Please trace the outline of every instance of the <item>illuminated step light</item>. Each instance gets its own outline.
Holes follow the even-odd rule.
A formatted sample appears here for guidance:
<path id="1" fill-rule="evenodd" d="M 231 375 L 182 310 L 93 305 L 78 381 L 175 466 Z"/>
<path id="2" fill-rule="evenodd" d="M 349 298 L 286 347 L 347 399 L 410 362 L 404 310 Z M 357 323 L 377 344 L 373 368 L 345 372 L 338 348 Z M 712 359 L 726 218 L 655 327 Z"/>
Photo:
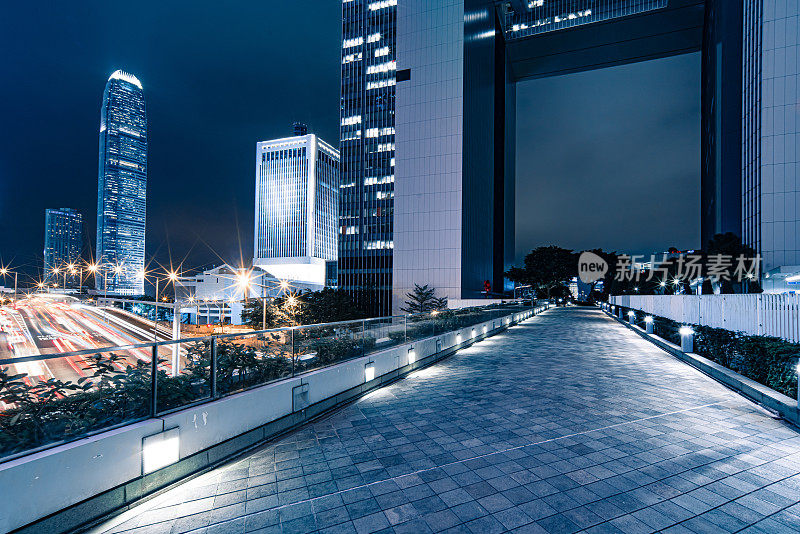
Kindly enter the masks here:
<path id="1" fill-rule="evenodd" d="M 416 360 L 416 356 L 415 352 L 413 348 L 408 349 L 408 362 L 409 364 L 413 364 Z"/>
<path id="2" fill-rule="evenodd" d="M 142 441 L 142 464 L 143 474 L 147 474 L 169 465 L 175 463 L 179 460 L 179 449 L 180 441 L 178 428 L 174 428 L 154 435 L 144 437 Z"/>
<path id="3" fill-rule="evenodd" d="M 365 365 L 365 381 L 368 382 L 374 380 L 375 376 L 375 369 L 374 362 L 370 362 Z"/>

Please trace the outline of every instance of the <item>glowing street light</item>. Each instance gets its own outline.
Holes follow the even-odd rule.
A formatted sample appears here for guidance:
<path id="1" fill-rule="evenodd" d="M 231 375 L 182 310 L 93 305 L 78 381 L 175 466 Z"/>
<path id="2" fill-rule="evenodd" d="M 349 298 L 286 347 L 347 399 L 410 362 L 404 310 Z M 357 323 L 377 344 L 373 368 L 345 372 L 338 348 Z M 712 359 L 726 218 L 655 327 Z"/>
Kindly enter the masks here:
<path id="1" fill-rule="evenodd" d="M 14 303 L 16 306 L 17 296 L 17 287 L 18 273 L 14 272 Z M 1 274 L 4 280 L 6 275 L 10 274 L 10 270 L 5 266 L 0 266 L 0 276 Z"/>

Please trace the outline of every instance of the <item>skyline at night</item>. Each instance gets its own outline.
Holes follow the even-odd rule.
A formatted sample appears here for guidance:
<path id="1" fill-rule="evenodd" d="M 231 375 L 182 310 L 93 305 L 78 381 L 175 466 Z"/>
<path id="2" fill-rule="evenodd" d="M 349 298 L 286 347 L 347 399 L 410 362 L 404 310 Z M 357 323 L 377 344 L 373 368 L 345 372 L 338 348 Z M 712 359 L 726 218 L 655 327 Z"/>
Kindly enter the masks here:
<path id="1" fill-rule="evenodd" d="M 289 135 L 291 122 L 299 120 L 336 146 L 339 137 L 340 41 L 340 5 L 324 5 L 305 16 L 302 28 L 275 27 L 271 32 L 255 32 L 258 19 L 237 8 L 216 12 L 208 7 L 189 14 L 191 24 L 176 24 L 179 10 L 147 3 L 137 12 L 116 5 L 63 11 L 64 20 L 74 22 L 56 28 L 51 13 L 36 26 L 37 7 L 15 6 L 20 23 L 0 36 L 15 51 L 8 73 L 20 82 L 2 87 L 8 128 L 4 128 L 0 170 L 9 179 L 0 182 L 0 225 L 4 229 L 0 250 L 4 262 L 18 264 L 33 276 L 41 259 L 44 209 L 64 204 L 73 205 L 85 216 L 84 242 L 95 247 L 97 114 L 103 96 L 97 86 L 117 68 L 137 73 L 147 93 L 149 130 L 147 255 L 160 263 L 196 267 L 224 261 L 246 263 L 253 243 L 252 145 L 259 140 Z M 692 115 L 698 92 L 691 80 L 699 77 L 699 63 L 691 55 L 625 67 L 520 83 L 517 187 L 545 210 L 517 210 L 517 259 L 538 243 L 590 248 L 600 241 L 609 248 L 647 250 L 700 244 L 686 239 L 700 232 L 692 214 L 699 174 L 686 173 L 684 161 L 696 159 L 698 149 L 685 141 L 699 132 L 699 118 Z M 653 161 L 643 161 L 627 176 L 624 167 L 614 179 L 605 178 L 607 187 L 616 188 L 634 179 L 650 164 L 690 200 L 673 207 L 685 216 L 669 230 L 615 238 L 588 228 L 579 240 L 569 228 L 586 227 L 583 208 L 566 208 L 551 214 L 541 193 L 552 183 L 562 183 L 558 198 L 582 198 L 588 174 L 609 161 L 609 149 L 617 162 L 648 152 Z M 629 124 L 662 116 L 672 124 L 665 151 L 655 153 L 640 136 L 625 135 Z M 579 108 L 565 110 L 564 86 L 583 103 L 602 102 L 609 115 L 620 117 L 619 125 L 605 123 L 599 131 Z M 588 140 L 609 146 L 595 151 L 594 158 L 568 164 L 547 157 L 530 166 L 526 157 L 584 150 Z M 111 32 L 107 22 L 121 18 L 144 22 L 152 17 L 145 36 L 125 27 Z M 39 151 L 40 127 L 56 125 L 64 137 L 43 152 Z M 255 7 L 258 16 L 297 19 L 295 12 L 282 4 Z M 535 135 L 553 124 L 546 115 L 554 110 L 566 119 L 557 140 Z M 619 89 L 632 86 L 640 87 L 638 103 L 627 112 L 628 102 Z M 39 159 L 60 166 L 59 178 L 30 163 Z M 274 53 L 286 42 L 293 42 L 295 61 Z M 618 212 L 613 200 L 593 207 L 611 218 Z M 215 12 L 232 23 L 224 28 L 212 23 Z M 639 209 L 660 208 L 664 204 L 646 199 Z M 31 105 L 39 93 L 50 95 L 41 107 Z M 252 69 L 268 56 L 270 69 Z M 591 94 L 578 92 L 586 83 L 596 88 Z M 187 53 L 186 40 L 193 42 L 194 53 Z M 658 92 L 675 95 L 665 103 Z M 540 102 L 554 102 L 544 110 Z"/>

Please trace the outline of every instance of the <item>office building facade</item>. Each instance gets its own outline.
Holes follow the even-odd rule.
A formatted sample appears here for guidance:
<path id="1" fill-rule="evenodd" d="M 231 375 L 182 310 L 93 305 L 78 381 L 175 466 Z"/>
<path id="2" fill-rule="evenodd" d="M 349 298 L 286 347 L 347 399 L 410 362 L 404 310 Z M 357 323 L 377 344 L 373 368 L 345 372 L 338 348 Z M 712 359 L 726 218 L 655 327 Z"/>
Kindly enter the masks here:
<path id="1" fill-rule="evenodd" d="M 257 143 L 256 157 L 255 218 L 255 241 L 253 265 L 263 268 L 279 278 L 325 285 L 327 262 L 335 262 L 337 258 L 339 197 L 339 152 L 313 134 L 307 134 Z"/>
<path id="2" fill-rule="evenodd" d="M 340 141 L 341 166 L 338 279 L 339 288 L 346 290 L 371 316 L 389 315 L 392 308 L 392 281 L 394 240 L 395 132 L 396 40 L 397 0 L 351 0 L 342 3 L 342 19 Z"/>
<path id="3" fill-rule="evenodd" d="M 786 277 L 800 274 L 800 119 L 798 115 L 800 66 L 800 7 L 798 3 L 779 0 L 744 0 L 742 138 L 742 219 L 743 241 L 762 255 L 763 284 L 765 291 L 783 292 L 796 290 L 796 286 L 787 286 L 784 282 Z"/>
<path id="4" fill-rule="evenodd" d="M 140 295 L 144 293 L 144 281 L 141 275 L 144 269 L 147 177 L 147 126 L 145 101 L 141 82 L 131 74 L 118 70 L 109 77 L 104 93 L 101 111 L 98 187 L 96 260 L 100 267 L 95 279 L 96 289 L 118 295 Z M 121 268 L 119 273 L 114 272 L 115 267 Z"/>
<path id="5" fill-rule="evenodd" d="M 80 261 L 83 247 L 83 226 L 82 215 L 76 210 L 69 208 L 61 208 L 57 209 L 46 209 L 45 214 L 44 265 L 44 279 L 59 282 L 64 278 L 54 275 L 54 269 L 63 270 L 68 266 L 76 264 Z"/>
<path id="6" fill-rule="evenodd" d="M 701 157 L 701 248 L 705 248 L 714 235 L 730 232 L 740 236 L 742 232 L 742 131 L 743 17 L 742 2 L 729 2 L 725 0 L 706 0 L 702 53 L 701 122 L 702 134 Z"/>

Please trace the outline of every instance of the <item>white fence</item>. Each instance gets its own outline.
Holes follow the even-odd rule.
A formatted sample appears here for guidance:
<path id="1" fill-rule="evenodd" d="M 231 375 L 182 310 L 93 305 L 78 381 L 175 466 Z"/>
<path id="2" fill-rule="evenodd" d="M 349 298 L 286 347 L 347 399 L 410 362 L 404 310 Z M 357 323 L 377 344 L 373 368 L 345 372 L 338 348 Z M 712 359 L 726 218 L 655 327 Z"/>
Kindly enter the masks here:
<path id="1" fill-rule="evenodd" d="M 683 323 L 694 324 L 744 332 L 748 334 L 774 336 L 793 342 L 800 342 L 800 295 L 788 294 L 748 294 L 742 295 L 634 295 L 611 297 L 611 303 Z"/>

